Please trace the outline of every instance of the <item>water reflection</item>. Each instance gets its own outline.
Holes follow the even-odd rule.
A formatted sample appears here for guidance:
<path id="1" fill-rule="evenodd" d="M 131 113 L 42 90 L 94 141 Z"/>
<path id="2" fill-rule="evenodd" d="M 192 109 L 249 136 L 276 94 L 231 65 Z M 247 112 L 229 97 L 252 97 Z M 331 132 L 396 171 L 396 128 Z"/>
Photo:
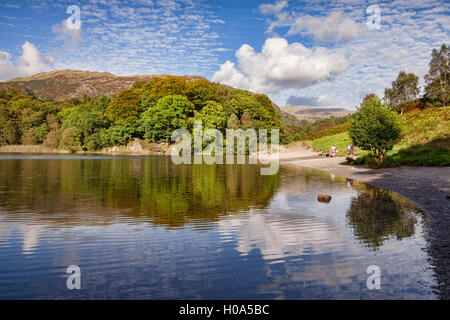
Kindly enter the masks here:
<path id="1" fill-rule="evenodd" d="M 356 238 L 360 240 L 369 247 L 375 250 L 381 246 L 383 242 L 393 236 L 400 240 L 406 237 L 410 237 L 414 234 L 417 221 L 416 214 L 418 209 L 410 203 L 397 196 L 395 201 L 394 199 L 395 195 L 388 191 L 371 187 L 366 187 L 367 191 L 359 194 L 352 199 L 351 206 L 347 214 L 349 224 L 353 229 Z"/>
<path id="2" fill-rule="evenodd" d="M 169 158 L 59 158 L 49 159 L 0 159 L 0 298 L 104 298 L 165 299 L 174 298 L 197 299 L 234 299 L 427 298 L 431 298 L 432 272 L 427 263 L 420 210 L 396 194 L 309 169 L 281 168 L 277 176 L 261 176 L 258 167 L 246 165 L 190 166 L 173 166 Z M 65 270 L 69 264 L 80 265 L 84 274 L 83 290 L 68 292 L 65 287 Z M 379 265 L 383 273 L 382 291 L 369 291 L 366 287 L 366 267 L 371 264 Z M 332 195 L 331 203 L 319 203 L 316 196 L 320 193 Z"/>
<path id="3" fill-rule="evenodd" d="M 92 225 L 116 222 L 117 214 L 143 219 L 169 227 L 180 227 L 193 221 L 209 222 L 218 220 L 220 215 L 241 210 L 247 210 L 252 206 L 266 206 L 279 184 L 279 176 L 261 176 L 258 167 L 247 165 L 201 165 L 191 166 L 185 165 L 173 166 L 169 158 L 156 157 L 152 158 L 110 158 L 81 160 L 77 159 L 62 160 L 58 159 L 21 160 L 1 161 L 0 180 L 0 203 L 5 212 L 26 213 L 53 214 L 47 223 L 74 224 L 83 223 Z"/>

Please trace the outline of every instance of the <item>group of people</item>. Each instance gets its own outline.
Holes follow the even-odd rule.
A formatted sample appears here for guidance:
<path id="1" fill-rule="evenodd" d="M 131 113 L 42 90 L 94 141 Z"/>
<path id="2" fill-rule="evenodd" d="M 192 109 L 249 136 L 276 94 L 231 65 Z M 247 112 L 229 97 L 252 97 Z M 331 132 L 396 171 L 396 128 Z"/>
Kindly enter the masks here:
<path id="1" fill-rule="evenodd" d="M 347 147 L 348 155 L 348 156 L 352 155 L 353 157 L 354 153 L 354 145 L 352 143 Z M 331 147 L 331 151 L 329 155 L 332 157 L 336 156 L 339 151 L 334 145 Z"/>

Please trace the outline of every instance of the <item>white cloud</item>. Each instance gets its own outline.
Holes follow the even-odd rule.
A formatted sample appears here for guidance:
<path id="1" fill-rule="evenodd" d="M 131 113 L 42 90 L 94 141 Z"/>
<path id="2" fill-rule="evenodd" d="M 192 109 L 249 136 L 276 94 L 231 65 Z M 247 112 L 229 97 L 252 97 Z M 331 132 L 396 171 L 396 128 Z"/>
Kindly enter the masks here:
<path id="1" fill-rule="evenodd" d="M 300 43 L 288 43 L 284 38 L 272 38 L 266 40 L 261 53 L 256 52 L 251 46 L 244 44 L 236 53 L 238 67 L 233 63 L 229 61 L 223 64 L 217 72 L 213 76 L 212 80 L 232 86 L 257 92 L 274 93 L 289 88 L 294 88 L 298 89 L 307 87 L 317 82 L 329 79 L 345 70 L 348 66 L 347 61 L 343 53 L 339 51 L 334 52 L 322 47 L 315 48 L 311 49 L 307 48 Z"/>
<path id="2" fill-rule="evenodd" d="M 296 18 L 292 24 L 288 32 L 288 35 L 293 35 L 302 33 L 306 33 L 314 36 L 315 39 L 323 41 L 347 41 L 358 37 L 364 30 L 363 25 L 356 22 L 350 18 L 346 17 L 340 12 L 333 12 L 329 15 L 324 17 L 319 17 L 307 15 L 302 15 Z"/>
<path id="3" fill-rule="evenodd" d="M 281 1 L 274 4 L 264 4 L 259 7 L 260 12 L 265 15 L 274 15 L 275 20 L 271 21 L 269 26 L 266 32 L 271 33 L 276 27 L 288 27 L 287 37 L 298 34 L 305 34 L 313 36 L 316 40 L 325 41 L 347 41 L 356 38 L 362 34 L 365 29 L 363 23 L 359 23 L 349 17 L 344 15 L 341 10 L 332 12 L 327 16 L 310 15 L 299 12 L 291 11 L 284 11 L 288 6 L 287 1 Z"/>
<path id="4" fill-rule="evenodd" d="M 79 44 L 81 40 L 81 29 L 69 29 L 67 26 L 67 20 L 63 20 L 60 24 L 55 24 L 57 25 L 52 26 L 52 32 L 56 35 L 56 39 L 64 41 L 67 47 L 71 49 L 75 49 Z"/>
<path id="5" fill-rule="evenodd" d="M 171 1 L 142 1 L 91 0 L 81 4 L 82 35 L 65 29 L 63 25 L 54 26 L 53 31 L 57 34 L 57 38 L 66 41 L 68 45 L 72 47 L 80 40 L 80 46 L 75 50 L 61 50 L 59 43 L 52 48 L 53 52 L 57 52 L 58 59 L 55 68 L 64 68 L 106 71 L 119 75 L 142 74 L 156 74 L 163 73 L 180 75 L 187 74 L 211 75 L 216 69 L 219 64 L 218 58 L 226 49 L 214 27 L 219 24 L 224 24 L 223 20 L 219 19 L 210 6 L 201 5 L 198 1 L 183 0 Z"/>
<path id="6" fill-rule="evenodd" d="M 45 56 L 41 54 L 35 46 L 27 41 L 22 46 L 22 55 L 16 59 L 15 64 L 11 61 L 11 57 L 8 52 L 0 51 L 0 79 L 1 81 L 9 79 L 16 77 L 26 76 L 44 71 L 51 65 L 55 62 L 52 56 Z"/>
<path id="7" fill-rule="evenodd" d="M 382 97 L 384 93 L 384 88 L 389 86 L 401 70 L 415 73 L 420 79 L 419 86 L 424 86 L 423 76 L 427 72 L 432 49 L 440 47 L 442 43 L 448 43 L 450 23 L 448 17 L 450 6 L 448 2 L 437 0 L 416 1 L 412 0 L 400 0 L 380 3 L 381 25 L 380 30 L 369 30 L 365 24 L 370 15 L 365 11 L 370 3 L 363 3 L 350 0 L 345 2 L 309 2 L 306 6 L 296 7 L 292 4 L 272 16 L 267 22 L 267 32 L 278 32 L 287 30 L 284 37 L 292 41 L 304 41 L 305 36 L 312 38 L 312 45 L 323 45 L 332 50 L 341 49 L 345 54 L 349 67 L 331 81 L 323 81 L 299 90 L 289 89 L 269 95 L 279 105 L 285 104 L 290 97 L 319 97 L 327 94 L 333 101 L 332 106 L 350 108 L 359 105 L 362 99 L 360 93 L 375 93 Z"/>
<path id="8" fill-rule="evenodd" d="M 285 8 L 289 5 L 288 4 L 287 1 L 280 1 L 275 4 L 263 4 L 259 6 L 259 9 L 262 14 L 276 14 L 280 12 Z"/>

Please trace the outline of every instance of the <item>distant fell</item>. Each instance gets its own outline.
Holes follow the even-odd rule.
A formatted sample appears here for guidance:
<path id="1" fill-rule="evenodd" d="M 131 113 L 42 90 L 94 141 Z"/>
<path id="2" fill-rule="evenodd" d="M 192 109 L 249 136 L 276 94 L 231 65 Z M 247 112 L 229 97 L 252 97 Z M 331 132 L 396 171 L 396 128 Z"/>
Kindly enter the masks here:
<path id="1" fill-rule="evenodd" d="M 280 109 L 285 112 L 295 117 L 299 121 L 308 122 L 314 122 L 314 121 L 328 118 L 332 117 L 342 117 L 353 113 L 353 111 L 347 109 L 341 108 L 335 108 L 313 107 L 289 106 L 281 106 Z"/>
<path id="2" fill-rule="evenodd" d="M 85 94 L 92 97 L 103 95 L 115 94 L 125 89 L 129 89 L 137 81 L 149 81 L 157 77 L 163 78 L 169 75 L 143 75 L 119 76 L 106 72 L 100 72 L 73 70 L 63 69 L 40 73 L 27 77 L 12 79 L 4 82 L 0 82 L 0 88 L 15 87 L 20 87 L 25 93 L 34 95 L 40 99 L 46 100 L 51 99 L 60 101 L 68 99 L 81 97 Z M 204 79 L 203 77 L 197 76 L 182 76 L 184 79 L 191 80 Z"/>

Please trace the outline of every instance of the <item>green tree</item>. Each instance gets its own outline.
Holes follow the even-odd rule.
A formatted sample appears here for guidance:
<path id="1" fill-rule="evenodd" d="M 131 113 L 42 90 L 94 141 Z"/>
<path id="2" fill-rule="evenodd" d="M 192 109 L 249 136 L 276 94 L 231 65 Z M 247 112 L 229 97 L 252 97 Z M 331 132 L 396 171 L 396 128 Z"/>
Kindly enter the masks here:
<path id="1" fill-rule="evenodd" d="M 215 86 L 210 82 L 206 80 L 196 80 L 187 83 L 187 92 L 186 94 L 189 99 L 195 106 L 196 110 L 201 110 L 209 101 L 213 101 L 218 102 L 220 98 Z"/>
<path id="2" fill-rule="evenodd" d="M 123 145 L 132 138 L 137 129 L 135 124 L 124 123 L 124 124 L 115 125 L 110 127 L 103 133 L 99 131 L 98 139 L 96 143 L 100 145 L 105 146 Z"/>
<path id="3" fill-rule="evenodd" d="M 149 94 L 157 100 L 166 96 L 171 95 L 186 95 L 187 91 L 187 85 L 186 80 L 180 77 L 172 76 L 167 76 L 169 77 L 155 79 L 149 82 L 144 86 L 147 90 Z"/>
<path id="4" fill-rule="evenodd" d="M 194 121 L 201 121 L 204 129 L 212 128 L 220 130 L 224 129 L 227 123 L 226 114 L 221 104 L 214 101 L 206 101 L 205 105 L 201 111 L 196 113 Z"/>
<path id="5" fill-rule="evenodd" d="M 187 128 L 188 121 L 187 119 L 193 115 L 194 105 L 189 101 L 187 97 L 179 95 L 169 95 L 159 100 L 154 107 L 149 109 L 142 114 L 141 121 L 141 127 L 144 134 L 144 138 L 151 138 L 154 140 L 165 139 L 166 141 L 170 139 L 173 130 L 180 128 Z"/>
<path id="6" fill-rule="evenodd" d="M 351 117 L 348 133 L 354 144 L 361 149 L 372 151 L 375 156 L 382 166 L 385 154 L 402 138 L 402 125 L 397 113 L 384 105 L 379 98 L 372 98 L 363 103 L 356 113 Z"/>
<path id="7" fill-rule="evenodd" d="M 109 104 L 106 110 L 106 114 L 110 120 L 117 124 L 124 123 L 131 123 L 136 122 L 139 116 L 140 104 L 141 97 L 139 93 L 130 89 L 128 89 L 120 92 Z"/>
<path id="8" fill-rule="evenodd" d="M 238 129 L 239 127 L 239 120 L 236 114 L 232 113 L 227 122 L 227 128 L 230 129 Z"/>
<path id="9" fill-rule="evenodd" d="M 401 71 L 398 75 L 395 81 L 392 82 L 392 88 L 385 88 L 385 94 L 384 99 L 389 107 L 392 107 L 408 103 L 409 102 L 415 100 L 419 92 L 418 82 L 419 78 L 412 73 L 406 73 L 405 71 Z"/>
<path id="10" fill-rule="evenodd" d="M 66 109 L 59 114 L 63 119 L 62 132 L 64 137 L 66 137 L 62 143 L 61 147 L 74 147 L 82 149 L 93 150 L 98 149 L 96 148 L 92 149 L 93 146 L 97 146 L 99 149 L 102 145 L 99 143 L 92 143 L 92 139 L 91 136 L 98 133 L 99 131 L 108 127 L 110 123 L 108 119 L 103 113 L 89 107 L 89 105 L 80 106 Z M 70 130 L 70 135 L 68 134 L 64 135 L 65 130 Z"/>
<path id="11" fill-rule="evenodd" d="M 429 71 L 424 77 L 426 84 L 425 90 L 425 94 L 426 98 L 438 103 L 439 105 L 444 106 L 448 105 L 450 98 L 450 89 L 449 85 L 450 75 L 450 47 L 447 47 L 444 43 L 439 50 L 433 49 L 432 54 L 432 58 L 429 64 Z"/>
<path id="12" fill-rule="evenodd" d="M 248 129 L 253 128 L 253 123 L 251 115 L 246 111 L 245 110 L 241 118 L 241 127 L 244 129 Z"/>

